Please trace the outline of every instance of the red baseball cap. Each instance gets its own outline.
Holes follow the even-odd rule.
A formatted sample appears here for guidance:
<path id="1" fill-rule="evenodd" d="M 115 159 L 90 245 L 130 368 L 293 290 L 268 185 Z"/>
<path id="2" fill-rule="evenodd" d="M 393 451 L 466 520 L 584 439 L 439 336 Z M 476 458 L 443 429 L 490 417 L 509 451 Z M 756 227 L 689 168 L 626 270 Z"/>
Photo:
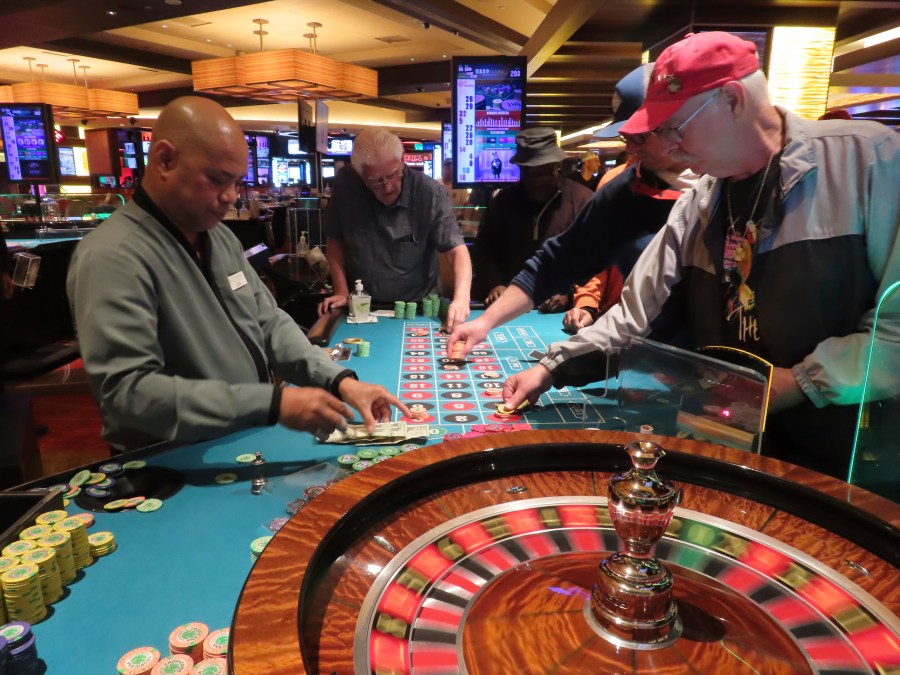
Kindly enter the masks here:
<path id="1" fill-rule="evenodd" d="M 703 92 L 715 89 L 731 81 L 738 80 L 758 70 L 760 66 L 755 45 L 728 32 L 711 31 L 700 33 L 690 33 L 683 39 L 665 49 L 657 60 L 650 79 L 644 103 L 620 129 L 621 133 L 637 134 L 650 132 L 668 119 L 690 98 Z"/>

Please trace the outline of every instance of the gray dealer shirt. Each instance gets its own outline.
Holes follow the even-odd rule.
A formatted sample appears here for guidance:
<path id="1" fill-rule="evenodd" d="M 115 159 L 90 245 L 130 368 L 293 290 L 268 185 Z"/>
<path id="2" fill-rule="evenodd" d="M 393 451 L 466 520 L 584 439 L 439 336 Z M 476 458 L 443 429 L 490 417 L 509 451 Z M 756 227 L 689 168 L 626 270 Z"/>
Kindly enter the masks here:
<path id="1" fill-rule="evenodd" d="M 439 280 L 437 255 L 464 244 L 447 192 L 441 185 L 421 172 L 404 167 L 402 189 L 398 202 L 388 207 L 380 203 L 358 175 L 350 169 L 341 172 L 335 182 L 332 197 L 325 216 L 328 237 L 341 241 L 344 247 L 348 281 L 351 288 L 355 279 L 360 278 L 373 299 L 380 302 L 417 301 L 432 292 L 439 290 Z"/>

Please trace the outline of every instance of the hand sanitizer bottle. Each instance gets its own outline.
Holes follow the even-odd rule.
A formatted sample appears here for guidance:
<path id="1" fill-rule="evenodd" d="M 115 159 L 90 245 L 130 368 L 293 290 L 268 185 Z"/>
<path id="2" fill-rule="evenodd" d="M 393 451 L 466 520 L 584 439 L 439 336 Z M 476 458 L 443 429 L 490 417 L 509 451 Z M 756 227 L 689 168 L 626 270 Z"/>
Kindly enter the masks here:
<path id="1" fill-rule="evenodd" d="M 307 232 L 303 230 L 299 239 L 296 250 L 296 255 L 304 257 L 309 253 L 309 247 L 307 241 Z"/>
<path id="2" fill-rule="evenodd" d="M 370 310 L 371 297 L 364 292 L 361 279 L 355 280 L 355 287 L 350 299 L 351 309 L 356 323 L 368 323 Z"/>

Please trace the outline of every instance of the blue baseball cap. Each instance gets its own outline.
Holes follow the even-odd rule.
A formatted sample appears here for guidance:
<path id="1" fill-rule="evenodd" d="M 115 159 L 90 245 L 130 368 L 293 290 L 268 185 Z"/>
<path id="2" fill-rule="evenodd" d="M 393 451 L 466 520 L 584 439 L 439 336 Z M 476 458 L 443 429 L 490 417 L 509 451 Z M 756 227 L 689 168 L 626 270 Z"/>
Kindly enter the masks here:
<path id="1" fill-rule="evenodd" d="M 643 104 L 646 90 L 654 64 L 651 62 L 640 66 L 632 71 L 617 83 L 613 96 L 613 107 L 614 111 L 613 122 L 596 132 L 592 137 L 598 139 L 612 139 L 617 137 L 621 128 L 627 121 Z"/>

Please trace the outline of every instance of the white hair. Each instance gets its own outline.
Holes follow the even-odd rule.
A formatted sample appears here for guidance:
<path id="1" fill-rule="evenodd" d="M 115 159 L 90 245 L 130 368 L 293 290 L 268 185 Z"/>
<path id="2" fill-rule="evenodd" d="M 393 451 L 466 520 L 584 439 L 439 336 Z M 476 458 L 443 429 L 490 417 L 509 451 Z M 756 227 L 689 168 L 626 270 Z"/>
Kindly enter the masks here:
<path id="1" fill-rule="evenodd" d="M 402 161 L 403 148 L 402 143 L 396 135 L 382 127 L 369 127 L 356 136 L 351 157 L 351 163 L 356 172 L 362 175 L 363 166 L 370 166 L 393 158 Z"/>

